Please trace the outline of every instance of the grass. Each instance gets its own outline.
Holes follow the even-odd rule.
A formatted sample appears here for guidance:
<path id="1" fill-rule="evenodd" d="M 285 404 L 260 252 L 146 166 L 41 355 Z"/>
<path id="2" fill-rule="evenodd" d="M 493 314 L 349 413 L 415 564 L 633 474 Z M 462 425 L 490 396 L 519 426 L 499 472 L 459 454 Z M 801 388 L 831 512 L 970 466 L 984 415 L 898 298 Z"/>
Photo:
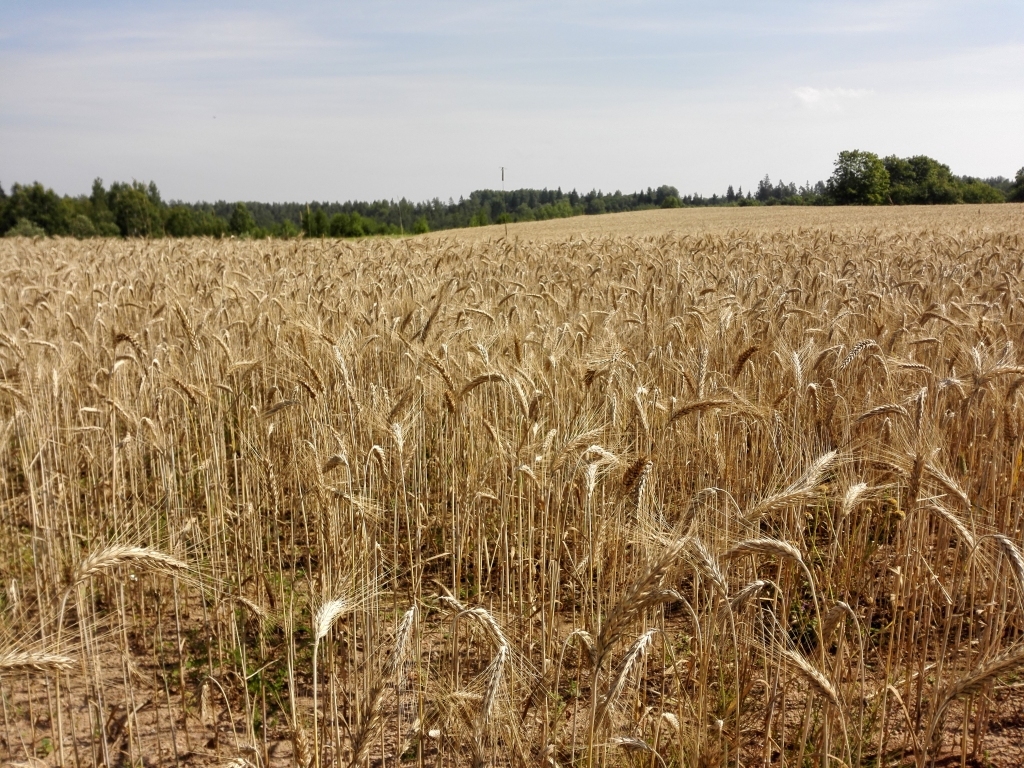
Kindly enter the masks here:
<path id="1" fill-rule="evenodd" d="M 1022 526 L 1024 242 L 1019 205 L 981 209 L 870 211 L 736 211 L 712 221 L 685 210 L 592 219 L 593 233 L 510 225 L 510 240 L 484 234 L 336 242 L 6 240 L 0 246 L 0 571 L 5 587 L 0 633 L 1 759 L 67 764 L 398 765 L 926 765 L 937 758 L 998 759 L 1024 658 Z"/>

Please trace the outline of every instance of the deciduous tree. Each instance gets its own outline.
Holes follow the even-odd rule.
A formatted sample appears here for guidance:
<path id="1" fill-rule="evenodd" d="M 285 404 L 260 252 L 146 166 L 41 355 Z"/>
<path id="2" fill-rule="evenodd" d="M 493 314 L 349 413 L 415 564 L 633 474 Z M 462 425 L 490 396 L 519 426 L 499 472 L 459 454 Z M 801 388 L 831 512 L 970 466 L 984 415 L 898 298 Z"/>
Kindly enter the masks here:
<path id="1" fill-rule="evenodd" d="M 840 151 L 836 161 L 833 174 L 828 183 L 829 194 L 837 204 L 876 205 L 888 202 L 889 176 L 881 159 L 874 153 L 857 150 Z"/>

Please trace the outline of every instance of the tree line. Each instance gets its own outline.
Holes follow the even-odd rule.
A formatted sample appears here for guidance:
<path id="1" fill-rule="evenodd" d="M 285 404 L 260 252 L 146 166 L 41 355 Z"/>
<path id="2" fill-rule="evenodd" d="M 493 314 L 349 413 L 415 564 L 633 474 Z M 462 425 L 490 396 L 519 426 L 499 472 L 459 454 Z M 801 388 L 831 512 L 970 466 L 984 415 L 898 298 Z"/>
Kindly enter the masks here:
<path id="1" fill-rule="evenodd" d="M 948 166 L 924 155 L 905 158 L 852 150 L 839 153 L 830 179 L 801 185 L 763 178 L 753 191 L 729 186 L 724 195 L 680 194 L 676 187 L 667 185 L 626 194 L 535 189 L 473 191 L 468 197 L 415 203 L 405 200 L 291 203 L 234 202 L 165 202 L 154 182 L 114 182 L 108 189 L 100 178 L 94 181 L 90 195 L 61 196 L 38 182 L 28 185 L 14 184 L 8 194 L 0 184 L 0 232 L 8 236 L 141 237 L 355 237 L 425 233 L 436 230 L 658 208 L 772 205 L 882 205 L 1024 202 L 1024 167 L 1011 179 L 955 176 Z"/>

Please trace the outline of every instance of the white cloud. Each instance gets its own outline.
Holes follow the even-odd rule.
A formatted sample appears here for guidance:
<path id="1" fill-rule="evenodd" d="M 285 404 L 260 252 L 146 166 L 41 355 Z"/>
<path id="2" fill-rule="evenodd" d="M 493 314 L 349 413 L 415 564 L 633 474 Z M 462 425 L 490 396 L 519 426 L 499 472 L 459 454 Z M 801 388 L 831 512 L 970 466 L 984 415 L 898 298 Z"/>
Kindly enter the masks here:
<path id="1" fill-rule="evenodd" d="M 829 88 L 821 89 L 806 86 L 794 89 L 793 93 L 801 107 L 810 109 L 829 112 L 841 112 L 847 103 L 865 98 L 873 94 L 872 90 L 866 89 Z"/>

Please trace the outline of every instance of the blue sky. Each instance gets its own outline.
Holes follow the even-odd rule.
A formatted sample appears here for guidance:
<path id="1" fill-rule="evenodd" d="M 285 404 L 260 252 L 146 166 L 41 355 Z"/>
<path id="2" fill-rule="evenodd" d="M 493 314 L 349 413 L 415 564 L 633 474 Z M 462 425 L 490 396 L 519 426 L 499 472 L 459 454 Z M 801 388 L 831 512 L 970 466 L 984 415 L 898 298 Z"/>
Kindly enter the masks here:
<path id="1" fill-rule="evenodd" d="M 483 2 L 348 2 L 295 4 L 252 2 L 60 2 L 0 0 L 0 183 L 42 181 L 62 193 L 86 193 L 93 178 L 156 181 L 166 199 L 324 200 L 456 197 L 479 188 L 500 186 L 499 166 L 506 166 L 506 187 L 553 187 L 628 191 L 668 183 L 688 192 L 723 192 L 728 184 L 750 188 L 764 175 L 800 183 L 828 177 L 837 151 L 859 147 L 883 154 L 929 154 L 961 174 L 1012 176 L 1024 163 L 1024 6 L 1019 0 L 960 2 L 779 2 Z"/>

